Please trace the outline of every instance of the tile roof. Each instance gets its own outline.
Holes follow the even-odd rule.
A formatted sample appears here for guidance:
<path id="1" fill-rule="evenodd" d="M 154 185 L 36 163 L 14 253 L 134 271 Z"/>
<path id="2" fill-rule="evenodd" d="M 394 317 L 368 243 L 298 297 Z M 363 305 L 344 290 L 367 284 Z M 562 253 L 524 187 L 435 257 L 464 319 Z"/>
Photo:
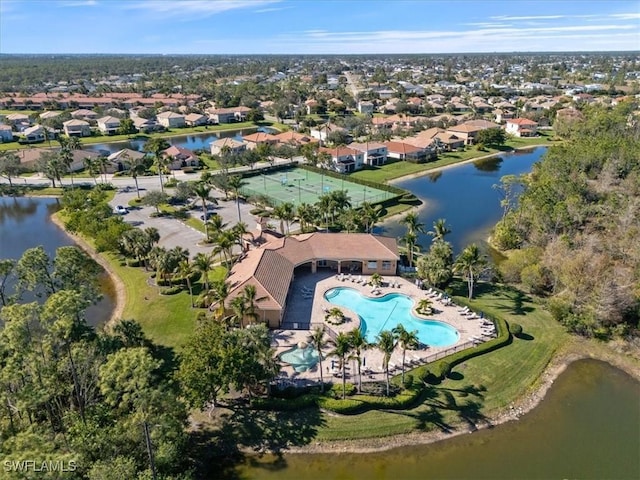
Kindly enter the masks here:
<path id="1" fill-rule="evenodd" d="M 262 298 L 259 307 L 263 309 L 275 309 L 284 307 L 295 267 L 314 260 L 347 260 L 366 261 L 371 259 L 395 261 L 399 259 L 397 243 L 395 238 L 379 236 L 362 233 L 311 233 L 279 238 L 274 240 L 248 252 L 242 260 L 234 265 L 228 279 L 230 286 L 229 301 L 240 294 L 246 285 L 251 284 L 256 286 L 258 298 Z"/>

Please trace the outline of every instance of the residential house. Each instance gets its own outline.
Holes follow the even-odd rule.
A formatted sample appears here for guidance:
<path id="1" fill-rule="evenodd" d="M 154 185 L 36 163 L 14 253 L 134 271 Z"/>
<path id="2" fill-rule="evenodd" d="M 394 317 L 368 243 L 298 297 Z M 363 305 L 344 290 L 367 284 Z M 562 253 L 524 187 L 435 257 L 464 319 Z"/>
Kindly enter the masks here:
<path id="1" fill-rule="evenodd" d="M 62 112 L 60 111 L 45 111 L 39 115 L 40 121 L 53 118 L 60 116 Z"/>
<path id="2" fill-rule="evenodd" d="M 0 142 L 4 143 L 13 141 L 13 133 L 12 129 L 10 125 L 0 124 Z"/>
<path id="3" fill-rule="evenodd" d="M 133 160 L 143 159 L 146 155 L 145 153 L 127 148 L 125 148 L 111 154 L 107 157 L 108 163 L 106 166 L 106 173 L 114 173 L 117 171 L 125 171 L 129 169 L 129 163 Z"/>
<path id="4" fill-rule="evenodd" d="M 178 147 L 174 145 L 163 151 L 164 154 L 172 160 L 169 166 L 170 170 L 176 170 L 185 167 L 197 167 L 200 163 L 199 159 L 195 153 L 188 149 Z"/>
<path id="5" fill-rule="evenodd" d="M 263 144 L 273 146 L 278 143 L 278 138 L 271 134 L 263 132 L 256 132 L 249 135 L 243 136 L 243 141 L 247 144 L 247 148 L 251 150 L 255 149 L 258 145 Z"/>
<path id="6" fill-rule="evenodd" d="M 236 139 L 229 137 L 217 139 L 210 144 L 210 150 L 212 155 L 219 155 L 226 151 L 230 154 L 238 154 L 243 152 L 247 150 L 247 143 L 235 140 Z"/>
<path id="7" fill-rule="evenodd" d="M 242 106 L 237 106 L 239 107 L 225 108 L 211 109 L 207 111 L 210 121 L 217 124 L 224 124 L 229 123 L 246 121 L 246 116 L 251 110 L 250 108 Z"/>
<path id="8" fill-rule="evenodd" d="M 75 119 L 72 119 L 67 121 L 63 122 L 63 128 L 65 135 L 69 136 L 82 137 L 91 136 L 91 131 L 89 123 L 87 121 Z"/>
<path id="9" fill-rule="evenodd" d="M 139 132 L 148 133 L 160 130 L 162 130 L 164 127 L 158 123 L 157 123 L 155 119 L 147 119 L 140 117 L 132 117 L 134 125 Z"/>
<path id="10" fill-rule="evenodd" d="M 330 155 L 333 168 L 340 173 L 349 173 L 361 169 L 364 162 L 364 152 L 348 147 L 343 147 L 331 148 L 321 147 L 320 152 Z"/>
<path id="11" fill-rule="evenodd" d="M 415 146 L 409 143 L 396 141 L 385 142 L 388 152 L 388 157 L 390 158 L 417 163 L 421 163 L 427 160 L 430 155 L 425 149 Z"/>
<path id="12" fill-rule="evenodd" d="M 281 328 L 289 297 L 294 293 L 290 285 L 295 275 L 299 275 L 305 272 L 331 271 L 336 272 L 357 271 L 364 275 L 378 273 L 384 276 L 395 275 L 400 258 L 396 239 L 362 233 L 315 233 L 294 235 L 278 238 L 272 236 L 273 240 L 257 248 L 251 249 L 232 268 L 227 279 L 229 294 L 225 305 L 230 305 L 234 298 L 243 295 L 246 286 L 251 285 L 256 289 L 256 307 L 257 321 L 266 323 L 270 328 Z"/>
<path id="13" fill-rule="evenodd" d="M 452 134 L 464 141 L 466 145 L 470 145 L 474 143 L 478 132 L 490 128 L 498 128 L 499 125 L 486 120 L 471 120 L 455 126 L 447 128 L 447 132 Z"/>
<path id="14" fill-rule="evenodd" d="M 326 141 L 328 135 L 335 132 L 342 132 L 347 133 L 347 130 L 334 124 L 329 123 L 312 128 L 311 127 L 310 133 L 312 137 L 322 141 Z"/>
<path id="15" fill-rule="evenodd" d="M 32 143 L 43 142 L 45 139 L 45 132 L 43 126 L 38 124 L 31 127 L 29 127 L 22 131 L 23 136 L 26 143 Z"/>
<path id="16" fill-rule="evenodd" d="M 386 131 L 391 130 L 394 126 L 394 121 L 388 117 L 373 117 L 371 120 L 373 127 L 380 131 Z"/>
<path id="17" fill-rule="evenodd" d="M 317 113 L 319 105 L 318 101 L 314 99 L 310 99 L 306 101 L 305 100 L 305 104 L 306 114 L 309 115 Z"/>
<path id="18" fill-rule="evenodd" d="M 203 114 L 197 113 L 190 113 L 185 116 L 185 124 L 192 127 L 199 126 L 207 125 L 209 122 L 209 118 Z"/>
<path id="19" fill-rule="evenodd" d="M 120 126 L 120 119 L 112 116 L 105 116 L 97 119 L 97 126 L 100 132 L 104 135 L 112 135 L 118 133 Z"/>
<path id="20" fill-rule="evenodd" d="M 500 109 L 495 109 L 493 113 L 495 117 L 495 121 L 500 124 L 504 124 L 507 120 L 513 119 L 515 115 L 513 111 L 504 110 Z"/>
<path id="21" fill-rule="evenodd" d="M 164 111 L 166 112 L 159 113 L 156 117 L 157 122 L 161 125 L 167 129 L 172 128 L 181 128 L 185 127 L 185 116 L 181 114 L 170 111 Z"/>
<path id="22" fill-rule="evenodd" d="M 531 137 L 537 135 L 537 131 L 538 123 L 534 121 L 524 118 L 507 119 L 505 129 L 506 133 L 513 135 L 517 137 Z"/>
<path id="23" fill-rule="evenodd" d="M 284 144 L 294 146 L 299 146 L 311 143 L 317 143 L 318 139 L 314 138 L 309 135 L 303 134 L 290 130 L 291 131 L 282 132 L 274 136 L 280 144 Z"/>
<path id="24" fill-rule="evenodd" d="M 94 160 L 100 157 L 100 153 L 96 152 L 96 151 L 80 149 L 80 150 L 71 150 L 72 158 L 71 163 L 69 169 L 74 172 L 82 170 L 86 168 L 86 160 L 89 159 Z"/>
<path id="25" fill-rule="evenodd" d="M 374 166 L 384 165 L 387 162 L 388 150 L 385 144 L 376 142 L 366 142 L 364 143 L 353 143 L 349 144 L 349 148 L 358 150 L 364 154 L 363 162 L 367 165 Z"/>
<path id="26" fill-rule="evenodd" d="M 98 119 L 98 114 L 92 110 L 86 109 L 79 109 L 71 112 L 71 117 L 74 119 L 89 121 L 94 121 Z"/>
<path id="27" fill-rule="evenodd" d="M 28 115 L 17 113 L 13 113 L 5 116 L 5 120 L 6 124 L 10 125 L 17 131 L 22 131 L 30 126 L 31 126 L 31 120 Z"/>
<path id="28" fill-rule="evenodd" d="M 369 101 L 360 101 L 357 106 L 358 112 L 362 114 L 373 114 L 374 110 L 374 106 L 375 107 L 373 103 Z"/>

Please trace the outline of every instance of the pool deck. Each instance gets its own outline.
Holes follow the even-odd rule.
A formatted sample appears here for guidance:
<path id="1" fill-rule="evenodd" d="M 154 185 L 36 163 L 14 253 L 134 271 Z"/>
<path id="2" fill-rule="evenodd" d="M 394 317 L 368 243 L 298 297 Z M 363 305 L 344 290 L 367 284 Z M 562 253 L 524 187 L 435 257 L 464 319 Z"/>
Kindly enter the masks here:
<path id="1" fill-rule="evenodd" d="M 285 321 L 289 325 L 296 324 L 297 328 L 289 330 L 275 330 L 272 334 L 272 345 L 278 354 L 308 340 L 311 328 L 324 324 L 328 332 L 327 339 L 333 334 L 351 331 L 359 327 L 360 321 L 358 315 L 344 307 L 339 307 L 346 316 L 346 321 L 338 326 L 325 323 L 326 310 L 337 307 L 324 298 L 324 293 L 336 287 L 346 287 L 355 289 L 366 296 L 378 298 L 390 293 L 401 293 L 413 298 L 416 304 L 422 299 L 429 298 L 435 311 L 426 317 L 413 312 L 418 317 L 447 323 L 456 329 L 460 335 L 457 343 L 446 347 L 427 346 L 417 350 L 407 350 L 405 360 L 405 372 L 418 366 L 435 360 L 450 353 L 468 348 L 473 348 L 482 342 L 494 337 L 490 332 L 491 328 L 485 319 L 461 313 L 460 307 L 454 304 L 447 305 L 442 301 L 429 296 L 426 291 L 419 288 L 412 282 L 397 276 L 385 276 L 379 294 L 372 293 L 373 286 L 367 284 L 371 276 L 363 275 L 345 275 L 342 279 L 334 274 L 308 274 L 297 275 L 291 287 Z M 363 352 L 362 381 L 384 381 L 383 355 L 375 346 Z M 285 384 L 290 383 L 305 384 L 321 380 L 318 364 L 306 372 L 297 372 L 289 365 L 282 362 L 282 368 L 277 381 Z M 323 353 L 323 360 L 322 364 L 324 381 L 341 380 L 337 357 L 329 355 L 334 346 L 329 342 Z M 402 372 L 402 349 L 398 345 L 390 360 L 390 375 L 396 375 Z M 346 377 L 349 382 L 357 382 L 357 360 L 350 360 L 346 369 Z"/>

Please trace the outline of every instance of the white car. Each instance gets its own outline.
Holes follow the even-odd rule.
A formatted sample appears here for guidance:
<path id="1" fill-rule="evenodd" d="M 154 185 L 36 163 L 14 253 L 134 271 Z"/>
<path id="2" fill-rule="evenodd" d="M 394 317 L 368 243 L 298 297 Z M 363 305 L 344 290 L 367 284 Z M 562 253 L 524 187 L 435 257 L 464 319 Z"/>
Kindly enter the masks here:
<path id="1" fill-rule="evenodd" d="M 129 213 L 128 209 L 125 207 L 121 205 L 117 205 L 114 210 L 116 214 L 123 215 Z"/>

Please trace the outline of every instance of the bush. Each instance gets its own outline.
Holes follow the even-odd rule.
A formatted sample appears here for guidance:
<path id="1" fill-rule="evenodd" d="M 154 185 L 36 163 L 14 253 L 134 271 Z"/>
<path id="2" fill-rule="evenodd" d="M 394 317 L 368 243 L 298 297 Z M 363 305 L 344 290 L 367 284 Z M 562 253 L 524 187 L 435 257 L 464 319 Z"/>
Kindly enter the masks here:
<path id="1" fill-rule="evenodd" d="M 177 183 L 177 179 L 173 178 L 171 178 L 165 182 L 164 186 L 167 188 L 171 188 L 176 187 Z"/>
<path id="2" fill-rule="evenodd" d="M 513 336 L 518 337 L 522 334 L 523 330 L 523 329 L 521 325 L 517 323 L 509 323 L 508 325 L 509 331 Z"/>
<path id="3" fill-rule="evenodd" d="M 335 398 L 342 398 L 342 383 L 335 383 L 327 393 Z M 350 396 L 356 393 L 356 386 L 350 383 L 345 383 L 345 392 L 346 396 Z"/>
<path id="4" fill-rule="evenodd" d="M 405 375 L 405 382 L 404 384 L 405 388 L 409 389 L 413 386 L 414 382 L 414 378 L 413 374 L 409 373 Z"/>
<path id="5" fill-rule="evenodd" d="M 159 291 L 161 295 L 174 295 L 181 292 L 183 287 L 179 286 L 173 286 L 175 287 L 163 288 Z"/>

